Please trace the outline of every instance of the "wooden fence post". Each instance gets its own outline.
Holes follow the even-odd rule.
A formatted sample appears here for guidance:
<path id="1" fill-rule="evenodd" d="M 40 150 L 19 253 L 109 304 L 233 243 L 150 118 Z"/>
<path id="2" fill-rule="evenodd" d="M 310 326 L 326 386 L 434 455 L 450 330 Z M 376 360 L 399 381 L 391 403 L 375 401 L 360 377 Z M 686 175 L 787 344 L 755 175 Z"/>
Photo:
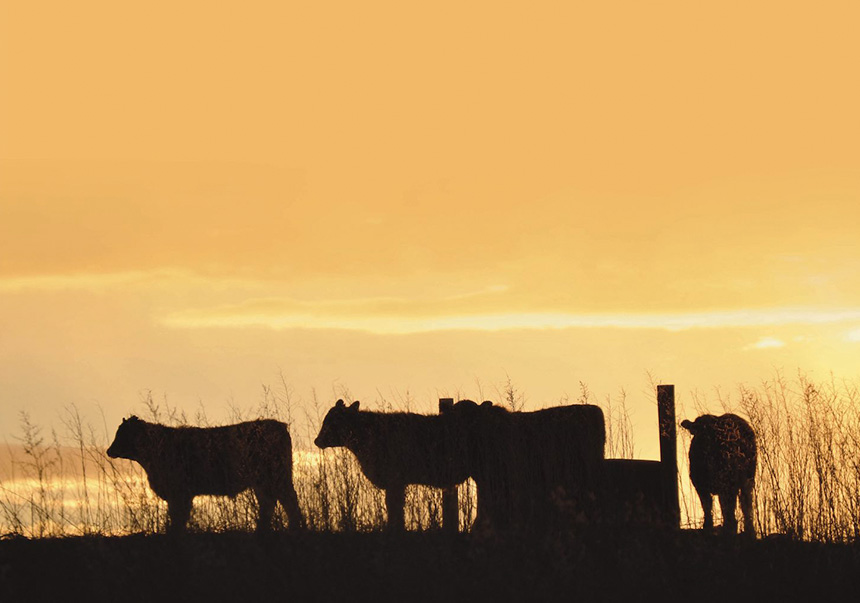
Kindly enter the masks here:
<path id="1" fill-rule="evenodd" d="M 677 439 L 675 408 L 674 385 L 657 385 L 659 435 L 662 487 L 666 513 L 666 521 L 673 527 L 680 527 L 680 512 L 678 488 Z"/>
<path id="2" fill-rule="evenodd" d="M 442 498 L 442 528 L 445 533 L 454 534 L 459 531 L 459 515 L 458 488 L 456 485 L 449 488 L 443 489 Z M 445 412 L 453 407 L 454 402 L 453 398 L 439 398 L 439 410 L 440 414 Z"/>

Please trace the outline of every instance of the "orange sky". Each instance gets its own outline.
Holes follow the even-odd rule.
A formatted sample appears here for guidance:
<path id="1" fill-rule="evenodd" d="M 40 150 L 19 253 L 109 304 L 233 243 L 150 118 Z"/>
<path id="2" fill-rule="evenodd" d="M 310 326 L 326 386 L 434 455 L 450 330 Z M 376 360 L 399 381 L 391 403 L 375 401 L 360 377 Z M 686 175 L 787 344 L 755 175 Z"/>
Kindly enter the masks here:
<path id="1" fill-rule="evenodd" d="M 15 431 L 18 410 L 29 409 L 47 422 L 66 404 L 101 405 L 110 423 L 134 408 L 142 389 L 164 392 L 179 405 L 245 403 L 282 370 L 299 392 L 316 389 L 327 404 L 336 383 L 363 398 L 410 389 L 428 412 L 436 393 L 514 378 L 536 406 L 553 403 L 585 381 L 598 391 L 643 390 L 647 370 L 684 391 L 768 377 L 774 369 L 837 372 L 854 379 L 860 342 L 860 81 L 856 76 L 860 11 L 853 2 L 693 4 L 601 2 L 590 8 L 534 1 L 514 9 L 494 3 L 436 2 L 418 9 L 401 2 L 150 2 L 137 7 L 116 2 L 0 1 L 0 430 Z"/>

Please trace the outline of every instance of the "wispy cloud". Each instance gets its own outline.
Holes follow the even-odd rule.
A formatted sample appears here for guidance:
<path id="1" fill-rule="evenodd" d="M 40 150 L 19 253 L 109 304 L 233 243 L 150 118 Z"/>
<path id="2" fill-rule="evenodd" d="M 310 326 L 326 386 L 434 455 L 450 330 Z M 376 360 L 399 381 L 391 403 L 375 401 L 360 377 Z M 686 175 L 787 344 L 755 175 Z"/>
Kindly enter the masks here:
<path id="1" fill-rule="evenodd" d="M 165 277 L 166 273 L 151 273 L 140 271 L 123 271 L 125 272 L 97 273 L 45 274 L 26 276 L 0 278 L 0 292 L 41 291 L 86 290 L 98 290 L 142 282 L 150 281 L 155 277 Z"/>
<path id="2" fill-rule="evenodd" d="M 302 289 L 302 299 L 278 295 L 296 286 L 274 280 L 213 276 L 172 268 L 162 268 L 157 270 L 56 274 L 0 278 L 0 293 L 79 291 L 105 292 L 140 287 L 179 287 L 213 292 L 212 299 L 224 298 L 223 291 L 234 299 L 249 296 L 242 302 L 203 307 L 167 310 L 156 320 L 170 328 L 214 328 L 329 329 L 361 331 L 384 334 L 402 334 L 438 331 L 484 331 L 591 328 L 652 329 L 674 331 L 717 328 L 770 327 L 793 325 L 818 325 L 860 321 L 860 307 L 830 308 L 786 307 L 708 311 L 649 313 L 645 312 L 609 313 L 522 310 L 541 305 L 540 300 L 529 301 L 520 291 L 505 284 L 488 284 L 462 288 L 441 296 L 426 295 L 413 286 L 410 294 L 327 299 L 313 298 L 326 290 L 343 290 L 347 286 L 321 285 Z M 765 349 L 785 346 L 784 341 L 766 337 L 750 345 L 747 349 Z M 845 334 L 847 341 L 860 341 L 860 328 Z M 253 297 L 263 292 L 275 294 L 269 297 Z"/>
<path id="3" fill-rule="evenodd" d="M 312 303 L 287 300 L 260 300 L 237 306 L 182 311 L 166 316 L 162 321 L 166 326 L 178 328 L 220 328 L 265 327 L 275 329 L 345 329 L 387 334 L 401 334 L 453 330 L 493 331 L 523 329 L 612 328 L 631 329 L 655 329 L 675 331 L 694 329 L 823 324 L 860 320 L 860 308 L 829 310 L 788 308 L 681 313 L 644 313 L 606 314 L 546 312 L 445 313 L 445 305 L 426 302 L 411 304 L 408 300 L 388 299 Z M 775 347 L 785 343 L 771 338 L 764 338 L 755 347 Z"/>
<path id="4" fill-rule="evenodd" d="M 772 337 L 762 337 L 756 342 L 745 347 L 745 349 L 769 349 L 785 347 L 786 343 L 779 339 Z"/>
<path id="5" fill-rule="evenodd" d="M 225 288 L 229 286 L 240 287 L 259 287 L 265 283 L 261 281 L 230 277 L 212 277 L 186 270 L 170 268 L 162 268 L 151 270 L 137 270 L 106 272 L 80 272 L 0 277 L 0 293 L 79 291 L 92 291 L 101 292 L 122 289 L 133 286 L 174 285 L 178 283 L 188 286 Z"/>

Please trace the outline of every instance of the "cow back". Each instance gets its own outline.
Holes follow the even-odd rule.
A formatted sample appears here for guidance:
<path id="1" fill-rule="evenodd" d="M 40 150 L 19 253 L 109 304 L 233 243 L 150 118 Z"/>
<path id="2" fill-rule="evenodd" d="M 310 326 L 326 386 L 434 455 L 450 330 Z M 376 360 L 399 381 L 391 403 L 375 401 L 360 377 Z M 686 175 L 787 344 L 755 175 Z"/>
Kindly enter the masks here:
<path id="1" fill-rule="evenodd" d="M 234 495 L 248 488 L 259 487 L 273 491 L 292 479 L 292 458 L 291 441 L 286 424 L 272 420 L 258 420 L 227 426 L 205 428 L 193 427 L 170 427 L 153 425 L 148 443 L 150 447 L 141 463 L 146 470 L 153 490 L 166 499 L 178 492 L 193 494 Z"/>
<path id="2" fill-rule="evenodd" d="M 419 484 L 440 487 L 450 487 L 463 481 L 469 476 L 462 464 L 461 443 L 456 437 L 451 422 L 442 416 L 411 413 L 385 413 L 360 410 L 356 417 L 356 442 L 349 448 L 355 453 L 364 473 L 376 485 L 383 488 L 408 484 Z"/>
<path id="3" fill-rule="evenodd" d="M 757 459 L 757 448 L 755 435 L 750 425 L 739 416 L 729 413 L 714 418 L 707 428 L 695 434 L 691 442 L 689 455 L 691 480 L 696 488 L 715 493 L 735 491 L 746 481 L 755 478 Z"/>

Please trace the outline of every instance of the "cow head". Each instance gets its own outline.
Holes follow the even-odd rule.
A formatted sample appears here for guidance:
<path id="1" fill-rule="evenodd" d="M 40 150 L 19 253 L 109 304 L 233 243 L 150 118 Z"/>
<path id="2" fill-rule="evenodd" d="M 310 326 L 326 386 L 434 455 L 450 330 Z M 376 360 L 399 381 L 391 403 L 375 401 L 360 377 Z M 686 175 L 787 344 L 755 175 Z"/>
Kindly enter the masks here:
<path id="1" fill-rule="evenodd" d="M 476 413 L 485 412 L 500 408 L 498 407 L 490 401 L 485 401 L 480 404 L 470 399 L 462 399 L 449 407 L 445 412 L 456 412 L 465 415 Z"/>
<path id="2" fill-rule="evenodd" d="M 107 455 L 112 458 L 123 458 L 133 460 L 137 460 L 140 453 L 140 437 L 143 430 L 144 422 L 134 415 L 129 418 L 123 420 L 117 431 L 113 442 L 107 450 Z"/>
<path id="3" fill-rule="evenodd" d="M 682 421 L 681 426 L 689 431 L 693 436 L 702 435 L 711 431 L 715 428 L 716 422 L 718 418 L 714 415 L 706 414 L 700 416 L 693 422 L 686 420 Z"/>
<path id="4" fill-rule="evenodd" d="M 479 427 L 491 427 L 494 420 L 509 414 L 507 410 L 500 406 L 495 405 L 490 401 L 485 401 L 480 404 L 468 399 L 463 399 L 454 404 L 443 413 L 461 422 L 464 427 L 472 428 Z"/>
<path id="5" fill-rule="evenodd" d="M 329 411 L 325 417 L 319 433 L 314 443 L 320 448 L 347 446 L 355 439 L 355 420 L 358 416 L 360 402 L 356 401 L 347 407 L 341 398 Z"/>
<path id="6" fill-rule="evenodd" d="M 457 402 L 441 414 L 447 422 L 448 432 L 458 447 L 457 454 L 468 463 L 478 462 L 487 455 L 496 440 L 506 436 L 500 434 L 500 429 L 507 427 L 507 419 L 509 414 L 506 410 L 488 401 L 481 403 L 466 399 Z"/>

